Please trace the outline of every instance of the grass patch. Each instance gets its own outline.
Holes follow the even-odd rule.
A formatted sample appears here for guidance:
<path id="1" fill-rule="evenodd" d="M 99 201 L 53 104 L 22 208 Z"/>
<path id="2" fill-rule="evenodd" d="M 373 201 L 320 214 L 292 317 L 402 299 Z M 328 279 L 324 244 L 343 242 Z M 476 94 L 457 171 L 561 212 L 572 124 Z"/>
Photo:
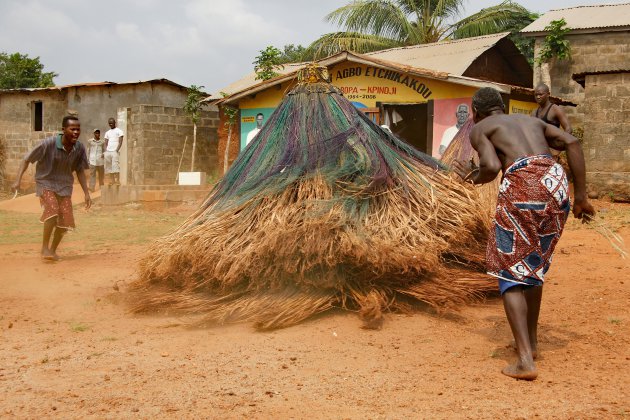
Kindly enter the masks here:
<path id="1" fill-rule="evenodd" d="M 108 341 L 110 342 L 117 341 L 117 338 L 116 337 L 106 336 L 108 337 L 104 337 L 103 336 L 102 341 Z"/>
<path id="2" fill-rule="evenodd" d="M 185 220 L 186 216 L 123 208 L 95 208 L 89 211 L 83 211 L 79 205 L 74 212 L 77 229 L 73 232 L 69 232 L 64 238 L 61 246 L 65 249 L 80 249 L 84 251 L 97 251 L 104 246 L 120 245 L 122 246 L 147 244 L 171 231 Z M 39 221 L 39 215 L 0 211 L 0 245 L 13 244 L 40 244 L 43 226 Z"/>
<path id="3" fill-rule="evenodd" d="M 90 328 L 91 327 L 86 324 L 80 323 L 75 323 L 71 324 L 71 330 L 74 332 L 83 332 L 89 330 Z"/>
<path id="4" fill-rule="evenodd" d="M 621 320 L 621 319 L 614 317 L 609 317 L 608 319 L 609 323 L 616 325 L 620 325 L 622 321 Z"/>

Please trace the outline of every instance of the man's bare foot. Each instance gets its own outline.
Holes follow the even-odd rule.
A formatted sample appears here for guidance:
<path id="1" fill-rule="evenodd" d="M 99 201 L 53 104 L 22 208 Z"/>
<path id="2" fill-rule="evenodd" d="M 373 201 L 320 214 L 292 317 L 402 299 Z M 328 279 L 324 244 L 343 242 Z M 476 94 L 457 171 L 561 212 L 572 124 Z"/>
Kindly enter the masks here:
<path id="1" fill-rule="evenodd" d="M 58 261 L 61 259 L 56 253 L 51 251 L 47 249 L 41 251 L 42 260 L 43 259 L 47 261 Z"/>
<path id="2" fill-rule="evenodd" d="M 517 363 L 509 365 L 502 370 L 503 374 L 510 377 L 521 380 L 532 380 L 537 379 L 538 373 L 534 365 L 527 367 L 521 366 L 521 363 Z"/>
<path id="3" fill-rule="evenodd" d="M 530 345 L 532 349 L 532 357 L 535 361 L 538 357 L 537 345 L 531 344 Z M 508 347 L 517 352 L 517 348 L 516 343 L 513 339 L 509 344 Z"/>

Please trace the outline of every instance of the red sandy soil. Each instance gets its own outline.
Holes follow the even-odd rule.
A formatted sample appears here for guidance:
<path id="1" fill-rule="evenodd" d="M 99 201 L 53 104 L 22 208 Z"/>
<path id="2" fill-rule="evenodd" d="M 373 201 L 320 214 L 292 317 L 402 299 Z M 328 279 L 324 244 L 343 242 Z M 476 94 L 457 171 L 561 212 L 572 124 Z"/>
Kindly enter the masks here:
<path id="1" fill-rule="evenodd" d="M 534 382 L 515 381 L 499 372 L 514 355 L 508 344 L 512 338 L 498 298 L 462 308 L 456 315 L 421 312 L 410 315 L 389 315 L 381 331 L 363 330 L 357 315 L 345 312 L 330 313 L 288 329 L 259 333 L 246 324 L 194 330 L 183 325 L 185 320 L 174 317 L 130 315 L 121 300 L 125 284 L 134 279 L 144 247 L 105 247 L 100 254 L 74 254 L 57 263 L 44 263 L 37 257 L 38 245 L 0 245 L 0 418 L 320 418 L 349 419 L 470 418 L 613 419 L 630 417 L 630 339 L 628 307 L 630 300 L 630 266 L 595 232 L 572 221 L 561 240 L 546 283 L 541 314 L 539 376 Z M 626 225 L 620 231 L 627 244 L 630 240 L 630 228 Z"/>

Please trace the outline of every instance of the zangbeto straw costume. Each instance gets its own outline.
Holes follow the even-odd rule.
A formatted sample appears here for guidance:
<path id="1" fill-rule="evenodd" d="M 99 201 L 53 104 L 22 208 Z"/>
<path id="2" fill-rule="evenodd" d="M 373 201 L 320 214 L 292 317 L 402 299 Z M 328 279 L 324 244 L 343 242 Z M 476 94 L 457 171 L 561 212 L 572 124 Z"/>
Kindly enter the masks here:
<path id="1" fill-rule="evenodd" d="M 308 66 L 297 73 L 297 83 L 282 101 L 253 141 L 246 147 L 197 212 L 172 233 L 154 243 L 141 263 L 140 279 L 131 286 L 135 312 L 169 309 L 199 315 L 192 322 L 222 323 L 247 321 L 262 329 L 286 327 L 334 307 L 358 311 L 368 327 L 379 327 L 384 311 L 407 310 L 420 302 L 440 308 L 464 303 L 496 288 L 483 271 L 487 225 L 474 188 L 451 178 L 440 163 L 379 128 L 367 116 L 355 108 L 328 80 L 327 68 Z"/>
<path id="2" fill-rule="evenodd" d="M 490 235 L 487 250 L 488 273 L 498 278 L 501 294 L 514 285 L 540 286 L 550 265 L 554 249 L 559 239 L 568 216 L 570 207 L 567 176 L 561 165 L 557 163 L 550 155 L 539 155 L 517 159 L 505 172 L 499 190 L 494 228 Z"/>

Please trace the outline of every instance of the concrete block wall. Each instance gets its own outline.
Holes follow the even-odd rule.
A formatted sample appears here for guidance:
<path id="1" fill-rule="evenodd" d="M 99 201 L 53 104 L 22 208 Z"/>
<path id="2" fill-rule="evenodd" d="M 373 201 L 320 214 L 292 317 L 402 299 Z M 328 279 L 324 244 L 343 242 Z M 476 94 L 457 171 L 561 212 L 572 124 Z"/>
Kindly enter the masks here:
<path id="1" fill-rule="evenodd" d="M 56 89 L 26 90 L 0 92 L 0 139 L 6 144 L 8 156 L 3 166 L 5 177 L 2 187 L 7 188 L 14 179 L 21 160 L 26 152 L 42 139 L 60 131 L 62 118 L 66 115 L 69 109 L 77 111 L 83 129 L 79 140 L 85 145 L 92 134 L 93 128 L 99 128 L 103 136 L 107 129 L 107 118 L 117 116 L 117 109 L 135 104 L 146 103 L 176 108 L 182 106 L 187 96 L 187 88 L 158 81 L 115 85 L 103 84 L 88 84 L 84 86 L 74 86 Z M 43 104 L 43 131 L 34 131 L 32 103 L 40 100 Z M 31 166 L 23 179 L 22 187 L 31 192 L 33 185 L 34 167 Z M 163 117 L 157 123 L 173 124 Z M 214 123 L 202 121 L 202 126 L 210 126 Z M 125 140 L 129 139 L 125 132 Z M 205 136 L 212 137 L 211 133 Z"/>
<path id="2" fill-rule="evenodd" d="M 584 126 L 584 103 L 585 95 L 584 88 L 572 79 L 572 75 L 578 73 L 628 69 L 630 61 L 630 31 L 621 31 L 581 34 L 570 34 L 566 36 L 571 46 L 572 56 L 570 60 L 554 61 L 550 64 L 551 94 L 565 99 L 577 104 L 577 107 L 563 107 L 573 126 Z M 534 65 L 534 86 L 542 80 L 541 67 Z M 539 54 L 544 37 L 537 37 L 535 41 L 535 56 Z"/>
<path id="3" fill-rule="evenodd" d="M 67 112 L 67 102 L 64 94 L 57 91 L 36 91 L 16 94 L 0 95 L 0 139 L 6 146 L 6 160 L 3 165 L 5 189 L 15 180 L 16 174 L 21 161 L 27 152 L 39 142 L 45 138 L 60 132 L 63 118 Z M 33 103 L 39 101 L 44 104 L 43 109 L 42 131 L 33 131 Z M 34 191 L 34 165 L 30 165 L 23 178 L 22 189 L 27 192 Z"/>
<path id="4" fill-rule="evenodd" d="M 587 116 L 584 122 L 584 150 L 587 168 L 587 182 L 591 191 L 595 191 L 601 196 L 609 195 L 613 199 L 630 201 L 630 71 L 613 74 L 586 75 L 584 111 Z"/>
<path id="5" fill-rule="evenodd" d="M 189 116 L 185 114 L 181 108 L 149 105 L 136 105 L 131 107 L 127 125 L 128 151 L 128 172 L 127 177 L 129 185 L 175 185 L 179 166 L 181 158 L 181 166 L 180 171 L 190 171 L 191 165 L 193 138 L 193 126 Z M 219 116 L 216 110 L 203 111 L 197 129 L 197 139 L 195 165 L 195 171 L 206 172 L 212 179 L 217 173 L 218 159 L 217 155 L 218 143 L 217 128 L 219 124 Z"/>

